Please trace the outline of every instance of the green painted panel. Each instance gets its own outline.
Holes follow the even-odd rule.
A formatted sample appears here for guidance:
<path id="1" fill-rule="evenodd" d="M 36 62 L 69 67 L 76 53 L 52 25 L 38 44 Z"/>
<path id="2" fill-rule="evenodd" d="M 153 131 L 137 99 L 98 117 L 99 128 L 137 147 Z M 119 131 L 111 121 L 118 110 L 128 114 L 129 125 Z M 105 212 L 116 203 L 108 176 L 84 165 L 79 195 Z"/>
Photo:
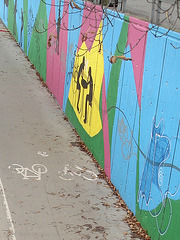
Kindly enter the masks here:
<path id="1" fill-rule="evenodd" d="M 10 0 L 9 2 L 8 11 L 8 28 L 18 43 L 18 40 L 17 25 L 16 21 L 17 5 L 17 0 L 15 0 L 15 4 L 14 5 L 14 0 Z"/>
<path id="2" fill-rule="evenodd" d="M 48 25 L 46 9 L 46 5 L 41 1 L 40 3 L 33 30 L 31 40 L 29 49 L 28 56 L 30 60 L 34 65 L 36 69 L 40 74 L 42 77 L 45 82 L 46 80 L 46 53 L 47 47 L 46 49 L 47 43 L 47 31 L 44 31 L 45 28 L 46 30 Z"/>
<path id="3" fill-rule="evenodd" d="M 147 233 L 148 233 L 152 240 L 171 240 L 169 239 L 175 240 L 179 240 L 180 232 L 179 221 L 180 223 L 180 214 L 179 216 L 180 208 L 180 200 L 175 201 L 173 200 L 168 200 L 166 206 L 162 211 L 160 215 L 156 218 L 151 216 L 151 215 L 148 211 L 140 210 L 138 206 L 137 208 L 136 215 L 137 219 L 141 222 L 142 228 L 147 229 Z M 167 231 L 162 236 L 159 232 L 158 227 L 162 232 L 167 229 Z M 156 209 L 157 212 L 161 207 L 161 205 L 159 205 Z M 172 215 L 170 215 L 170 207 L 172 210 Z"/>
<path id="4" fill-rule="evenodd" d="M 117 98 L 118 87 L 119 81 L 119 77 L 121 68 L 122 60 L 118 60 L 116 63 L 112 64 L 112 66 L 110 76 L 108 91 L 107 96 L 107 109 L 109 109 L 113 106 L 116 106 Z M 126 21 L 124 21 L 122 27 L 120 35 L 118 41 L 116 49 L 114 54 L 115 56 L 119 55 L 123 55 L 121 54 L 124 53 L 126 46 L 127 42 L 128 30 L 128 22 Z M 115 109 L 112 109 L 112 110 L 108 112 L 109 131 L 110 146 L 111 146 L 112 136 L 113 126 L 115 114 Z M 127 16 L 126 19 L 127 20 L 128 20 Z"/>
<path id="5" fill-rule="evenodd" d="M 69 120 L 75 128 L 77 132 L 80 136 L 82 140 L 83 140 L 90 151 L 101 166 L 103 169 L 104 167 L 104 148 L 103 135 L 103 131 L 101 130 L 96 136 L 92 137 L 89 136 L 81 125 L 73 109 L 69 100 L 70 99 L 68 99 L 66 107 L 66 114 Z"/>
<path id="6" fill-rule="evenodd" d="M 28 0 L 23 0 L 23 13 L 24 27 L 24 51 L 27 56 L 27 39 L 28 29 L 27 31 L 28 23 Z"/>

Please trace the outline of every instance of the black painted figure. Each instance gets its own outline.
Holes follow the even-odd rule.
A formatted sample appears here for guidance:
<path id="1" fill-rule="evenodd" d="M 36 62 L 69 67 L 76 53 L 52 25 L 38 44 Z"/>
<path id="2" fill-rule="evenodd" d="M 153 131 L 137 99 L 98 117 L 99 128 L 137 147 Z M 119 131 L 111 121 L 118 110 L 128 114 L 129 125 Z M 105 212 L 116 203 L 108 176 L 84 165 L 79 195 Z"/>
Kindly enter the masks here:
<path id="1" fill-rule="evenodd" d="M 86 96 L 85 103 L 85 113 L 84 122 L 86 125 L 87 121 L 88 103 L 90 107 L 92 107 L 93 89 L 93 81 L 91 67 L 89 67 L 87 79 L 84 79 L 84 73 L 83 73 L 85 66 L 85 58 L 83 55 L 83 60 L 81 64 L 80 65 L 77 78 L 77 85 L 76 89 L 79 91 L 77 103 L 77 109 L 80 114 L 80 108 L 79 103 L 80 105 L 80 100 L 81 94 L 83 94 L 82 101 L 84 101 L 84 91 L 82 92 L 83 89 L 88 89 L 89 86 L 89 92 Z M 81 103 L 84 104 L 84 102 Z"/>
<path id="2" fill-rule="evenodd" d="M 78 112 L 80 112 L 79 108 L 79 104 L 81 92 L 80 77 L 82 77 L 81 83 L 84 81 L 82 80 L 86 81 L 83 79 L 82 71 L 83 72 L 85 65 L 85 57 L 83 57 L 83 60 L 81 64 L 80 65 L 78 73 L 77 82 L 77 90 L 79 90 L 79 92 L 77 104 L 77 108 Z"/>
<path id="3" fill-rule="evenodd" d="M 86 87 L 87 89 L 88 85 L 90 86 L 89 89 L 89 95 L 88 93 L 86 97 L 85 110 L 85 114 L 84 123 L 88 122 L 87 121 L 87 109 L 88 105 L 87 105 L 89 101 L 89 106 L 93 107 L 92 106 L 92 102 L 93 92 L 93 81 L 91 71 L 91 67 L 89 67 L 88 76 L 89 81 L 85 83 L 87 84 Z"/>

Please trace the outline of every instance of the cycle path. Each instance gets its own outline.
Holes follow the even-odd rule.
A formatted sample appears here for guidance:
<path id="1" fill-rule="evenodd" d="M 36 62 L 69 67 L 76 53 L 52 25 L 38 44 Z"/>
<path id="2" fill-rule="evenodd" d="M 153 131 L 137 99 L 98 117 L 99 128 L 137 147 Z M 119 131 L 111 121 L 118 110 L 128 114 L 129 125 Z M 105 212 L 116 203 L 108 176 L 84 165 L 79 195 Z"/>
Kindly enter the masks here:
<path id="1" fill-rule="evenodd" d="M 1 132 L 0 142 L 0 240 L 70 240 L 91 239 L 124 240 L 131 239 L 132 235 L 130 229 L 123 219 L 126 215 L 125 211 L 115 206 L 117 199 L 105 181 L 97 176 L 99 173 L 91 158 L 72 143 L 77 141 L 77 137 L 72 127 L 68 122 L 64 120 L 64 115 L 51 95 L 38 79 L 36 71 L 31 68 L 31 64 L 27 60 L 25 56 L 8 32 L 0 32 L 0 134 Z M 0 22 L 0 29 L 6 30 Z"/>

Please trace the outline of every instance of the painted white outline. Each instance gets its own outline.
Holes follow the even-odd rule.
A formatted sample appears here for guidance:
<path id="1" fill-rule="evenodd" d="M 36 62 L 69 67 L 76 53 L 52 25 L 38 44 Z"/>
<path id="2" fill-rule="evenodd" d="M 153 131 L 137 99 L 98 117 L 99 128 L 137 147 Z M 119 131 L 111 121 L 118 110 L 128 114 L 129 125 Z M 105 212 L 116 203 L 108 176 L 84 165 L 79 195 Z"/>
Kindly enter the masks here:
<path id="1" fill-rule="evenodd" d="M 46 166 L 45 166 L 41 164 L 36 164 L 32 165 L 31 169 L 25 167 L 25 168 L 22 166 L 18 164 L 13 164 L 10 166 L 8 167 L 10 170 L 11 166 L 13 167 L 12 173 L 21 174 L 23 177 L 23 179 L 28 180 L 30 178 L 36 178 L 36 180 L 41 180 L 41 175 L 47 173 L 48 170 L 47 170 Z M 28 175 L 29 171 L 32 175 Z"/>
<path id="2" fill-rule="evenodd" d="M 91 174 L 93 177 L 94 178 L 89 178 L 85 176 L 82 176 L 83 178 L 87 180 L 92 181 L 96 180 L 98 177 L 94 172 L 90 170 L 86 170 L 82 168 L 77 165 L 75 166 L 76 168 L 77 169 L 83 172 Z M 73 173 L 75 174 L 74 170 Z M 81 176 L 81 172 L 80 175 L 78 176 Z"/>
<path id="3" fill-rule="evenodd" d="M 69 164 L 66 164 L 63 170 L 59 171 L 58 170 L 58 174 L 60 174 L 62 175 L 58 177 L 62 179 L 62 180 L 69 181 L 73 180 L 73 174 L 69 168 Z M 71 177 L 66 178 L 63 176 L 68 176 L 66 175 L 71 175 Z"/>
<path id="4" fill-rule="evenodd" d="M 124 159 L 129 160 L 133 155 L 137 156 L 138 155 L 134 152 L 133 151 L 133 142 L 132 144 L 133 136 L 133 131 L 130 131 L 131 136 L 129 138 L 129 133 L 127 128 L 128 126 L 124 124 L 124 119 L 123 116 L 121 120 L 118 119 L 118 131 L 120 140 L 122 144 L 121 149 L 122 154 Z M 125 149 L 127 150 L 124 150 Z M 128 153 L 125 153 L 126 152 Z"/>
<path id="5" fill-rule="evenodd" d="M 48 157 L 50 155 L 46 152 L 42 152 L 40 150 L 37 154 L 43 157 Z"/>
<path id="6" fill-rule="evenodd" d="M 11 233 L 11 235 L 13 240 L 16 240 L 15 234 L 15 230 L 11 215 L 7 201 L 3 185 L 0 177 L 0 190 L 1 190 L 0 192 L 2 193 L 3 201 L 4 204 L 6 209 L 6 214 L 8 222 L 10 226 L 9 225 L 9 229 Z"/>
<path id="7" fill-rule="evenodd" d="M 153 166 L 154 168 L 154 160 L 156 151 L 156 147 L 157 137 L 162 138 L 162 137 L 167 139 L 169 143 L 169 150 L 167 147 L 165 154 L 166 156 L 168 149 L 169 151 L 169 153 L 165 159 L 159 164 L 158 173 L 158 186 L 162 200 L 162 205 L 159 211 L 156 213 L 156 208 L 154 203 L 154 199 L 152 198 L 151 197 L 152 182 L 152 178 L 151 176 L 151 181 L 150 196 L 148 202 L 145 195 L 145 193 L 144 195 L 140 189 L 140 187 L 142 182 L 143 174 L 144 172 L 147 159 L 147 156 L 145 161 L 142 175 L 139 186 L 139 190 L 137 200 L 139 203 L 140 197 L 145 199 L 145 203 L 148 208 L 148 210 L 150 214 L 153 218 L 156 218 L 156 223 L 159 234 L 163 236 L 167 231 L 170 225 L 171 220 L 172 216 L 172 209 L 171 200 L 168 196 L 168 195 L 173 196 L 175 196 L 179 190 L 180 188 L 180 183 L 176 191 L 172 194 L 169 190 L 167 191 L 163 194 L 161 190 L 161 186 L 163 185 L 163 165 L 168 158 L 169 158 L 171 151 L 171 143 L 174 138 L 177 138 L 175 137 L 174 137 L 170 139 L 166 136 L 163 135 L 164 131 L 164 120 L 165 119 L 161 118 L 158 125 L 155 124 L 155 118 L 153 117 L 150 142 L 149 142 L 147 154 L 149 150 L 151 141 L 153 137 L 153 127 L 158 128 L 160 128 L 159 127 L 162 121 L 162 126 L 163 126 L 161 135 L 156 133 L 154 137 L 155 139 L 154 149 Z M 166 228 L 163 232 L 161 232 L 157 218 L 160 214 L 165 206 L 164 201 L 169 202 L 170 210 L 170 214 L 169 221 Z M 155 213 L 152 213 L 152 210 L 149 209 L 150 201 L 152 201 L 154 206 L 155 212 Z M 152 173 L 153 175 L 153 170 Z"/>
<path id="8" fill-rule="evenodd" d="M 167 139 L 169 142 L 169 153 L 167 157 L 160 163 L 159 168 L 160 168 L 163 163 L 169 158 L 171 150 L 171 144 L 170 139 L 166 136 L 163 135 L 164 131 L 164 120 L 161 118 L 158 125 L 155 124 L 155 119 L 153 116 L 151 131 L 151 138 L 149 142 L 148 149 L 147 153 L 146 158 L 143 169 L 143 173 L 144 173 L 146 163 L 147 159 L 147 157 L 149 150 L 151 142 L 153 138 L 153 127 L 158 128 L 160 127 L 161 121 L 163 125 L 162 134 L 160 135 L 156 133 L 154 137 L 155 139 L 154 150 L 153 163 L 153 168 L 154 166 L 154 160 L 156 152 L 157 137 L 162 138 L 162 137 Z M 151 201 L 151 197 L 149 197 L 149 200 L 147 200 L 145 194 L 144 195 L 140 189 L 142 181 L 143 175 L 143 174 L 142 174 L 139 187 L 138 199 L 137 199 L 139 203 L 139 201 L 140 197 L 145 199 L 146 205 L 147 207 L 149 204 L 150 199 Z M 159 182 L 159 178 L 158 181 L 158 185 L 162 200 L 163 202 L 163 196 L 162 192 L 160 188 Z M 151 192 L 153 177 L 153 170 L 152 172 L 151 181 L 150 194 L 151 196 Z M 159 170 L 158 168 L 158 172 L 159 174 Z M 166 153 L 168 150 L 167 148 Z"/>
<path id="9" fill-rule="evenodd" d="M 91 181 L 95 181 L 98 177 L 94 172 L 90 170 L 84 169 L 83 168 L 78 166 L 79 165 L 75 165 L 75 168 L 79 171 L 77 172 L 73 171 L 75 170 L 71 170 L 69 164 L 66 164 L 63 170 L 58 171 L 59 177 L 60 178 L 63 180 L 68 181 L 70 181 L 74 179 L 74 176 L 76 176 L 84 178 L 86 180 Z M 85 176 L 83 175 L 87 173 L 89 175 L 91 175 L 91 178 L 87 176 Z"/>

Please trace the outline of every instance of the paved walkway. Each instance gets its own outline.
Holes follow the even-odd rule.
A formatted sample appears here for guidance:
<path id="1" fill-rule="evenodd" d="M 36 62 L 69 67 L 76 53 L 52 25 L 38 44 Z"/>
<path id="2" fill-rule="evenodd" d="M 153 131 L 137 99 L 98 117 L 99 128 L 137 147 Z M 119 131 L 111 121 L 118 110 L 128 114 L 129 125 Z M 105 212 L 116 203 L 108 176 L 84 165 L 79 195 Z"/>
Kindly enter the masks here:
<path id="1" fill-rule="evenodd" d="M 1 136 L 0 142 L 0 240 L 70 240 L 91 239 L 124 240 L 131 239 L 132 235 L 130 229 L 126 223 L 121 220 L 127 215 L 125 211 L 115 206 L 117 199 L 105 181 L 97 177 L 98 171 L 92 160 L 87 154 L 83 152 L 73 143 L 77 141 L 77 137 L 70 124 L 64 120 L 64 116 L 55 101 L 42 85 L 33 69 L 18 46 L 7 32 L 0 31 L 0 129 Z M 0 23 L 0 30 L 4 28 Z"/>

